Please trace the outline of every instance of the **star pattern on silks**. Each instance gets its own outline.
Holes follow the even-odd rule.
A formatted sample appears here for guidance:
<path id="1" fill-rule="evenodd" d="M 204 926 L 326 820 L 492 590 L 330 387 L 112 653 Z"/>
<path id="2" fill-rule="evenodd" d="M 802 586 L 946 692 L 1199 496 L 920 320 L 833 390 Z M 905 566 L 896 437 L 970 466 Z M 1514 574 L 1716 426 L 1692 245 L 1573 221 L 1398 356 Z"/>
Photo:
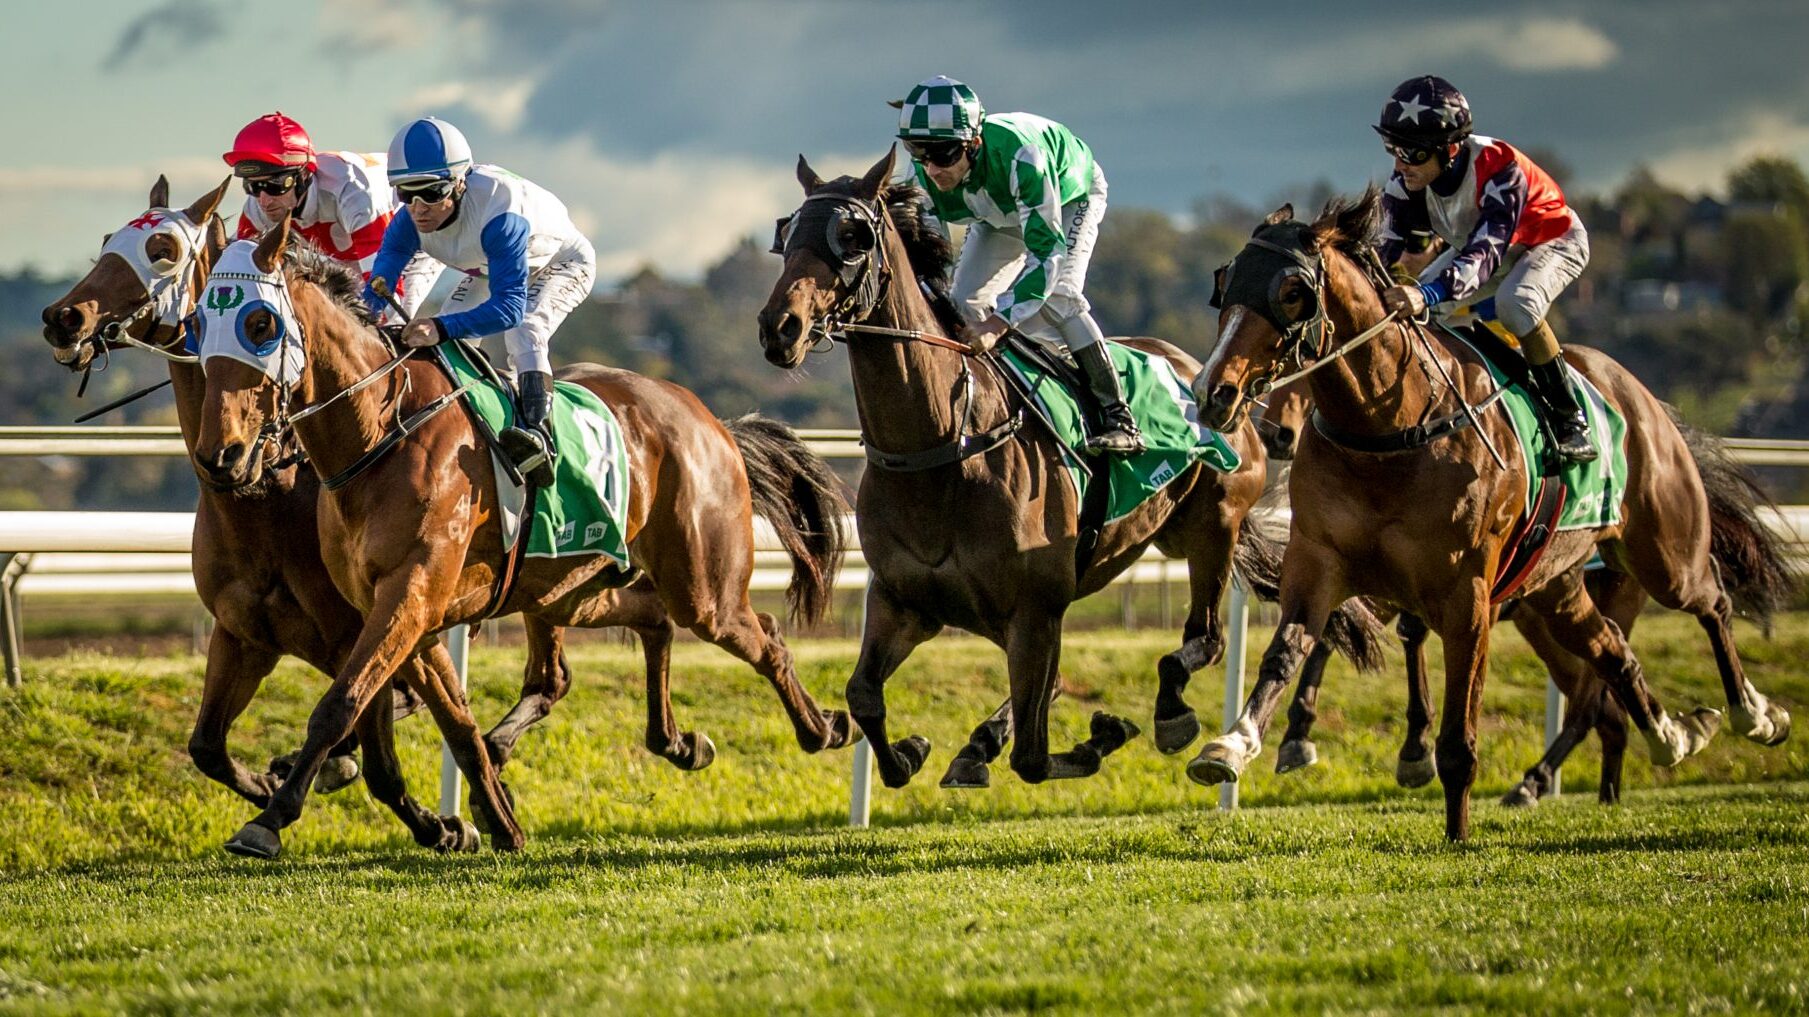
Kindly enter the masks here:
<path id="1" fill-rule="evenodd" d="M 126 228 L 142 230 L 149 229 L 163 222 L 163 217 L 156 212 L 148 211 L 126 224 Z"/>
<path id="2" fill-rule="evenodd" d="M 1489 181 L 1484 185 L 1481 204 L 1504 203 L 1508 200 L 1508 192 L 1516 189 L 1513 182 L 1498 177 Z"/>
<path id="3" fill-rule="evenodd" d="M 1418 124 L 1420 113 L 1430 110 L 1430 106 L 1420 102 L 1418 97 L 1414 96 L 1399 102 L 1400 110 L 1397 120 Z"/>

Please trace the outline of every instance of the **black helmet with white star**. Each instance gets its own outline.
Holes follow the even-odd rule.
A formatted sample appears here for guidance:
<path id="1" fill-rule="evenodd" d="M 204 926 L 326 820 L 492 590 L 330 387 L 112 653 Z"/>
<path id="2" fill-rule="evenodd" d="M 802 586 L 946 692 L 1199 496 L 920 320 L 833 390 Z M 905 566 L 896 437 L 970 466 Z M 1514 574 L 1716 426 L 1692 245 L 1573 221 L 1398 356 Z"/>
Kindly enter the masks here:
<path id="1" fill-rule="evenodd" d="M 1454 143 L 1468 136 L 1473 128 L 1469 103 L 1460 91 L 1447 80 L 1433 75 L 1423 75 L 1405 81 L 1392 92 L 1374 129 L 1385 138 L 1400 144 L 1424 147 Z"/>

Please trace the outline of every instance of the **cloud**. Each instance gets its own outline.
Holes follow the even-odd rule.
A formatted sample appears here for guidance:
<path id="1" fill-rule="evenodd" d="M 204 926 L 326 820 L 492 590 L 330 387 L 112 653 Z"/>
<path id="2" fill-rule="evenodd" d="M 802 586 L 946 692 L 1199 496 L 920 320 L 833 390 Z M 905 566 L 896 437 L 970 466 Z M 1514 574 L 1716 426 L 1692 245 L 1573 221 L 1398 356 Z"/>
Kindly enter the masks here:
<path id="1" fill-rule="evenodd" d="M 109 72 L 125 66 L 150 63 L 166 43 L 183 54 L 224 34 L 224 10 L 207 0 L 168 0 L 164 4 L 140 14 L 122 29 L 112 49 L 99 65 Z"/>
<path id="2" fill-rule="evenodd" d="M 1760 155 L 1781 155 L 1809 164 L 1809 120 L 1785 116 L 1766 109 L 1737 117 L 1724 136 L 1713 140 L 1674 148 L 1648 160 L 1649 167 L 1657 178 L 1674 187 L 1689 191 L 1724 192 L 1729 171 Z"/>
<path id="3" fill-rule="evenodd" d="M 411 119 L 435 111 L 456 107 L 473 112 L 493 131 L 514 132 L 521 126 L 527 103 L 537 83 L 533 78 L 522 78 L 517 80 L 449 81 L 426 86 L 402 98 L 396 105 L 400 117 Z"/>
<path id="4" fill-rule="evenodd" d="M 60 200 L 74 196 L 102 198 L 135 194 L 140 202 L 160 173 L 171 179 L 172 200 L 184 204 L 218 184 L 226 174 L 225 166 L 216 159 L 197 157 L 166 162 L 160 166 L 49 166 L 0 167 L 0 194 L 30 204 Z"/>
<path id="5" fill-rule="evenodd" d="M 1600 70 L 1613 62 L 1619 56 L 1619 49 L 1613 41 L 1599 30 L 1574 19 L 1531 19 L 1515 25 L 1506 26 L 1498 47 L 1492 47 L 1496 59 L 1508 69 L 1532 72 L 1575 70 Z"/>

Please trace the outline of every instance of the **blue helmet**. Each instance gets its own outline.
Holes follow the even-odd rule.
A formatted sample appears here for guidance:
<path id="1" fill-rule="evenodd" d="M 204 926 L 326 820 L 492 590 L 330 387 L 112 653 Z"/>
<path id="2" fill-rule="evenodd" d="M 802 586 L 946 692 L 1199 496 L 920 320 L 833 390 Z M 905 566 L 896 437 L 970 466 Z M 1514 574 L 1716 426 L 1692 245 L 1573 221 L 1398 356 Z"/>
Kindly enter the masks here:
<path id="1" fill-rule="evenodd" d="M 450 124 L 433 117 L 427 117 L 410 122 L 395 137 L 388 150 L 387 174 L 391 185 L 434 179 L 456 179 L 462 177 L 472 164 L 472 156 L 469 144 L 461 132 Z"/>

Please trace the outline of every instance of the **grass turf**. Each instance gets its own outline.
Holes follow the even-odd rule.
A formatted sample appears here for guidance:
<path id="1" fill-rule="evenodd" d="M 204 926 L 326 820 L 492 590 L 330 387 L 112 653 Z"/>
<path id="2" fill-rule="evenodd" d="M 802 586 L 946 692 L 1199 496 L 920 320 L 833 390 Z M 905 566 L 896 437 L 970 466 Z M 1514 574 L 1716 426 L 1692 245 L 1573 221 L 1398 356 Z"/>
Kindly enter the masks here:
<path id="1" fill-rule="evenodd" d="M 217 846 L 254 810 L 193 772 L 182 750 L 198 690 L 196 657 L 126 660 L 88 653 L 35 664 L 24 688 L 0 696 L 0 1008 L 53 1011 L 633 1009 L 974 1011 L 1507 1009 L 1706 1010 L 1809 1008 L 1809 968 L 1799 946 L 1809 929 L 1809 794 L 1800 739 L 1769 751 L 1728 736 L 1676 771 L 1654 771 L 1630 749 L 1625 807 L 1605 810 L 1589 800 L 1595 756 L 1587 749 L 1567 769 L 1567 797 L 1521 814 L 1490 805 L 1534 758 L 1541 735 L 1542 673 L 1515 636 L 1497 636 L 1472 843 L 1444 844 L 1438 788 L 1403 793 L 1390 780 L 1403 696 L 1398 667 L 1372 678 L 1335 664 L 1322 697 L 1318 768 L 1276 777 L 1272 749 L 1245 777 L 1243 812 L 1226 817 L 1143 737 L 1088 781 L 1027 787 L 998 765 L 991 791 L 947 793 L 933 786 L 953 750 L 1005 691 L 1001 655 L 978 640 L 941 640 L 924 647 L 891 682 L 894 729 L 928 735 L 937 751 L 909 790 L 875 790 L 875 831 L 846 832 L 847 754 L 802 755 L 772 696 L 753 673 L 706 646 L 682 645 L 673 673 L 681 725 L 710 732 L 721 753 L 709 771 L 681 774 L 640 748 L 639 651 L 594 642 L 574 649 L 579 686 L 523 744 L 508 773 L 531 845 L 519 858 L 426 856 L 358 788 L 313 801 L 273 865 L 224 857 Z M 1148 719 L 1152 662 L 1173 637 L 1156 633 L 1090 633 L 1068 639 L 1054 744 L 1080 740 L 1093 707 Z M 1635 643 L 1670 708 L 1721 699 L 1704 642 L 1686 618 L 1643 619 Z M 324 679 L 286 664 L 235 732 L 234 746 L 251 762 L 290 748 Z M 1790 618 L 1770 642 L 1741 630 L 1752 680 L 1794 710 L 1809 702 L 1809 619 Z M 518 650 L 474 653 L 474 700 L 481 719 L 494 720 L 513 699 Z M 796 646 L 803 680 L 828 705 L 837 704 L 854 646 L 827 641 Z M 438 756 L 429 723 L 401 724 L 417 796 L 431 801 Z M 1221 686 L 1210 671 L 1191 690 L 1204 719 L 1216 717 Z"/>

